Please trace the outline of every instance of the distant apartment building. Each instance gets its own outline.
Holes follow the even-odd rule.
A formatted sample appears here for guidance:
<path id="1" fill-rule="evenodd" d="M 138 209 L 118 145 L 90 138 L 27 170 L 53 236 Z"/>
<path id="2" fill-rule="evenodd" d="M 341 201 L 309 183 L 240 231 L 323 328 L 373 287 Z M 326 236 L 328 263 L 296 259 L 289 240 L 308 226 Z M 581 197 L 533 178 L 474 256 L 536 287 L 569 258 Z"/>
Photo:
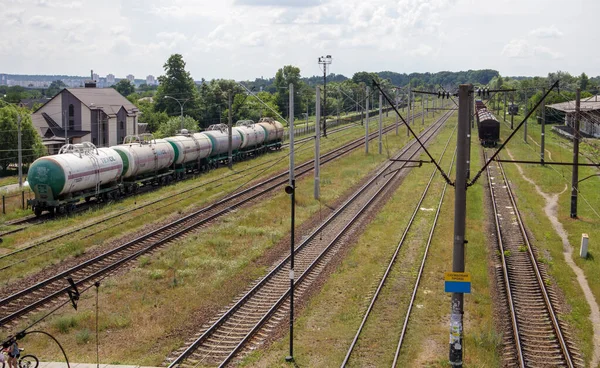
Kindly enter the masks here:
<path id="1" fill-rule="evenodd" d="M 97 73 L 93 73 L 92 75 L 92 79 L 95 81 L 98 81 L 99 79 L 99 75 Z"/>
<path id="2" fill-rule="evenodd" d="M 156 80 L 154 76 L 152 75 L 148 75 L 146 78 L 146 84 L 150 86 L 156 85 Z"/>
<path id="3" fill-rule="evenodd" d="M 134 75 L 130 74 L 126 77 L 133 85 L 135 81 L 135 79 Z"/>
<path id="4" fill-rule="evenodd" d="M 106 85 L 109 87 L 115 84 L 115 76 L 112 74 L 108 74 L 106 77 Z"/>
<path id="5" fill-rule="evenodd" d="M 0 85 L 8 85 L 8 79 L 6 74 L 0 74 Z"/>

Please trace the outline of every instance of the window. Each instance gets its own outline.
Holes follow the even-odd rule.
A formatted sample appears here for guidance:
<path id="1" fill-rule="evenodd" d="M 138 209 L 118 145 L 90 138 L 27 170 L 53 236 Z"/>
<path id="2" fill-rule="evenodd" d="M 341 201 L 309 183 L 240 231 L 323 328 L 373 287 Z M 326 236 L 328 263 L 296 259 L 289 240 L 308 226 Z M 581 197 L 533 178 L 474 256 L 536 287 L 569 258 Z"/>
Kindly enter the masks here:
<path id="1" fill-rule="evenodd" d="M 74 118 L 74 106 L 75 105 L 71 104 L 69 106 L 69 128 L 70 130 L 74 130 L 75 125 Z"/>
<path id="2" fill-rule="evenodd" d="M 122 121 L 120 121 L 120 129 L 122 129 L 123 131 L 124 127 L 124 122 Z"/>

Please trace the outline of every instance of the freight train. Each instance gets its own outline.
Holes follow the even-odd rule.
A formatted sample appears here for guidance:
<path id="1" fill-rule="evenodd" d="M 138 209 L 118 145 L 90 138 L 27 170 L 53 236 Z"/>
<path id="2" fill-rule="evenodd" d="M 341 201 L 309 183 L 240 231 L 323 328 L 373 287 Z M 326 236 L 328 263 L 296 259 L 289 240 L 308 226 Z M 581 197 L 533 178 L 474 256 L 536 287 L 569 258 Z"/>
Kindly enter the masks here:
<path id="1" fill-rule="evenodd" d="M 92 143 L 69 144 L 62 147 L 58 154 L 42 157 L 33 162 L 29 170 L 27 179 L 36 198 L 27 201 L 36 216 L 40 216 L 44 211 L 62 213 L 71 212 L 79 201 L 95 199 L 99 201 L 109 201 L 137 191 L 140 186 L 151 185 L 164 185 L 176 180 L 183 180 L 189 173 L 205 171 L 227 162 L 229 158 L 229 141 L 228 126 L 224 124 L 217 124 L 200 133 L 193 133 L 183 130 L 178 135 L 157 140 L 150 134 L 127 136 L 121 145 L 97 149 Z M 279 150 L 282 145 L 284 126 L 279 122 L 270 118 L 262 118 L 257 124 L 250 121 L 240 121 L 232 129 L 231 141 L 232 159 L 239 160 L 258 155 L 271 150 Z"/>
<path id="2" fill-rule="evenodd" d="M 496 118 L 487 108 L 481 100 L 476 100 L 475 109 L 476 107 L 476 115 L 478 130 L 478 136 L 481 143 L 484 147 L 495 147 L 499 141 L 500 137 L 500 123 Z"/>

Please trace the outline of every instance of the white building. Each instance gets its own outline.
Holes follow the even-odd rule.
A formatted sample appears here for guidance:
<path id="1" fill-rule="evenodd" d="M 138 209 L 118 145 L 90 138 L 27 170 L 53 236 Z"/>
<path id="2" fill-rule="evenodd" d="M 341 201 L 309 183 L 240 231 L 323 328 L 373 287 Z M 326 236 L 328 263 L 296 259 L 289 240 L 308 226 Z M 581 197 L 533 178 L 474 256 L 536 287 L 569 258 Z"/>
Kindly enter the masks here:
<path id="1" fill-rule="evenodd" d="M 106 84 L 107 86 L 111 86 L 115 84 L 115 76 L 112 74 L 108 74 L 106 77 Z"/>
<path id="2" fill-rule="evenodd" d="M 150 86 L 156 85 L 156 80 L 154 76 L 152 75 L 148 75 L 146 78 L 146 83 L 149 87 Z"/>
<path id="3" fill-rule="evenodd" d="M 133 85 L 135 80 L 135 79 L 134 75 L 130 74 L 126 77 Z"/>

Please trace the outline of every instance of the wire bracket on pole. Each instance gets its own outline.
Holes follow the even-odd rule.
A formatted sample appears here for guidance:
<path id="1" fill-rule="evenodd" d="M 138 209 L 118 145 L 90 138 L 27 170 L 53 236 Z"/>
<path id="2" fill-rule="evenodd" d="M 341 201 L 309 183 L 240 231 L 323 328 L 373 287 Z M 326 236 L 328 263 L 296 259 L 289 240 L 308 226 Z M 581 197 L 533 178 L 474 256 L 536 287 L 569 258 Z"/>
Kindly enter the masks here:
<path id="1" fill-rule="evenodd" d="M 397 109 L 395 105 L 393 104 L 391 100 L 383 90 L 380 85 L 374 78 L 373 80 L 373 85 L 381 92 L 383 96 L 390 105 L 391 107 L 402 120 L 405 125 L 410 132 L 430 159 L 432 163 L 434 163 L 437 169 L 445 180 L 449 185 L 454 186 L 454 184 L 425 147 L 419 138 Z"/>
<path id="2" fill-rule="evenodd" d="M 468 182 L 467 187 L 472 186 L 479 178 L 485 170 L 490 163 L 494 160 L 499 153 L 508 143 L 521 127 L 522 127 L 532 114 L 546 98 L 554 88 L 558 88 L 559 84 L 559 80 L 557 80 L 548 90 L 529 112 L 518 126 L 513 130 L 509 136 L 503 143 L 487 161 L 481 169 L 480 169 L 471 182 Z"/>
<path id="3" fill-rule="evenodd" d="M 71 277 L 68 277 L 67 280 L 69 283 L 71 287 L 67 290 L 67 292 L 71 301 L 72 305 L 75 310 L 77 310 L 77 303 L 80 297 L 80 294 L 78 290 L 76 285 Z"/>

